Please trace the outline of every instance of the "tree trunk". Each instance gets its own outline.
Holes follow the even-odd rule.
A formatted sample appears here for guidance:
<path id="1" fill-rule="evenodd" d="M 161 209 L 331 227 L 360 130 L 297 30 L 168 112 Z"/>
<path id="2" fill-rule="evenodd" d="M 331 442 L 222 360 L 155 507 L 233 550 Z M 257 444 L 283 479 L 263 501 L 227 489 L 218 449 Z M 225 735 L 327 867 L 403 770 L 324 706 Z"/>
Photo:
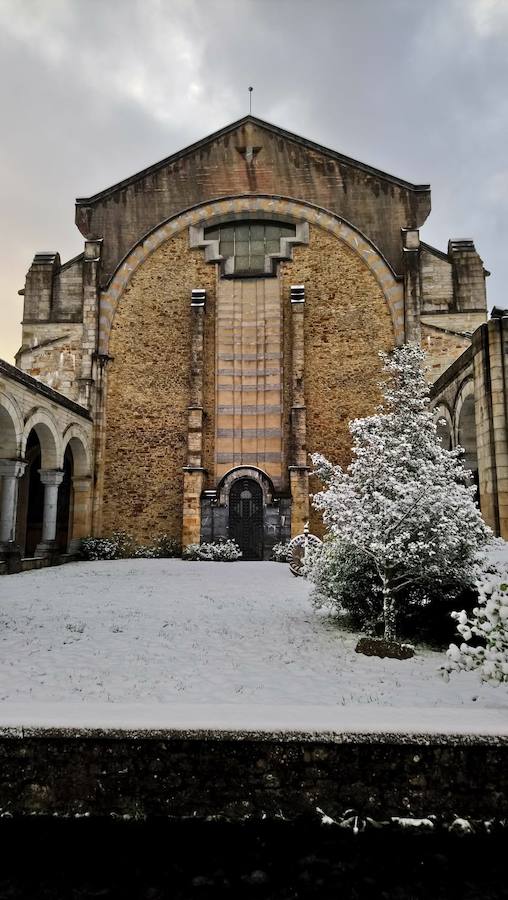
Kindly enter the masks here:
<path id="1" fill-rule="evenodd" d="M 382 585 L 383 603 L 384 637 L 387 640 L 396 640 L 395 610 L 395 601 L 391 591 L 387 574 L 383 573 L 381 576 Z"/>

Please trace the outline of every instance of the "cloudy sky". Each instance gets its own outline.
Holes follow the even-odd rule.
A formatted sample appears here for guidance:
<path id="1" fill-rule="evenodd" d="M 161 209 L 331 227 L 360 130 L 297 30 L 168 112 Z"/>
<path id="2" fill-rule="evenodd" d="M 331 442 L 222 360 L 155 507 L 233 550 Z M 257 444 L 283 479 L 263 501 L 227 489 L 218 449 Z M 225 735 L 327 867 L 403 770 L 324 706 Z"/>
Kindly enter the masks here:
<path id="1" fill-rule="evenodd" d="M 450 237 L 472 237 L 492 277 L 488 280 L 489 302 L 508 306 L 507 217 L 508 183 L 508 0 L 0 0 L 0 93 L 1 97 L 0 182 L 1 211 L 0 224 L 0 355 L 11 361 L 21 338 L 22 299 L 18 295 L 35 250 L 59 250 L 64 261 L 82 250 L 81 236 L 74 225 L 74 198 L 94 193 L 244 115 L 248 110 L 248 85 L 254 85 L 253 111 L 256 115 L 410 181 L 432 183 L 433 211 L 422 232 L 424 239 L 444 250 Z"/>

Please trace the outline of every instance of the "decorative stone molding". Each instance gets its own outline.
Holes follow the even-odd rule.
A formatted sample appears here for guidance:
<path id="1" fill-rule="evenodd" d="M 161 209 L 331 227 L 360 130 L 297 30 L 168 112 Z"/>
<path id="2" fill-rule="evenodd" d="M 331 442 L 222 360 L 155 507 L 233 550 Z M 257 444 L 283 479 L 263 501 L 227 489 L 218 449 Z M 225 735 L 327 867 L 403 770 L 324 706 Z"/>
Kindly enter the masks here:
<path id="1" fill-rule="evenodd" d="M 234 276 L 234 257 L 225 257 L 220 254 L 219 240 L 207 240 L 204 234 L 205 230 L 213 225 L 232 222 L 245 219 L 245 214 L 226 215 L 215 216 L 213 222 L 209 221 L 196 226 L 192 225 L 189 228 L 189 246 L 193 249 L 205 249 L 205 260 L 209 263 L 220 263 L 224 275 Z M 293 259 L 293 247 L 309 243 L 309 226 L 307 221 L 294 221 L 296 232 L 294 237 L 280 237 L 280 253 L 269 254 L 265 256 L 264 275 L 271 275 L 275 273 L 276 264 L 281 261 Z M 248 214 L 249 221 L 261 221 L 274 218 L 266 213 L 261 214 L 257 211 Z"/>
<path id="2" fill-rule="evenodd" d="M 368 238 L 348 223 L 331 212 L 308 203 L 274 196 L 248 195 L 212 201 L 192 208 L 160 224 L 136 245 L 120 264 L 107 288 L 100 296 L 99 352 L 107 354 L 111 329 L 119 300 L 132 275 L 148 256 L 156 250 L 161 244 L 186 228 L 199 226 L 203 229 L 219 221 L 221 217 L 229 219 L 251 217 L 264 218 L 276 218 L 319 226 L 332 233 L 362 258 L 375 277 L 382 290 L 391 313 L 396 342 L 400 344 L 404 341 L 404 281 L 397 278 L 389 264 Z"/>

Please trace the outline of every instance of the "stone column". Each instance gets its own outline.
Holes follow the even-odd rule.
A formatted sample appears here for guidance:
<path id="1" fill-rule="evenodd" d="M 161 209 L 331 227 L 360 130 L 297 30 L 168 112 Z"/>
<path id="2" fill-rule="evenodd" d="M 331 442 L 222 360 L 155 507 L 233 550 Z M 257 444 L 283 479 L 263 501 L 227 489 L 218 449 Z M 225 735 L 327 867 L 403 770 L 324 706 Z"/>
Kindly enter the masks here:
<path id="1" fill-rule="evenodd" d="M 191 293 L 191 367 L 190 400 L 188 412 L 187 464 L 184 470 L 182 544 L 183 548 L 191 543 L 199 543 L 201 536 L 201 495 L 204 487 L 205 471 L 202 467 L 203 419 L 203 367 L 204 345 L 204 324 L 206 291 L 201 289 L 193 289 Z"/>
<path id="2" fill-rule="evenodd" d="M 42 538 L 36 549 L 35 556 L 50 556 L 56 549 L 55 539 L 56 539 L 58 495 L 59 487 L 63 480 L 64 474 L 62 470 L 53 469 L 43 470 L 39 470 L 41 482 L 44 486 L 44 500 L 43 519 Z"/>
<path id="3" fill-rule="evenodd" d="M 204 486 L 205 471 L 203 468 L 184 467 L 183 511 L 182 534 L 182 546 L 185 547 L 193 543 L 199 543 L 201 538 L 201 497 Z"/>
<path id="4" fill-rule="evenodd" d="M 0 475 L 2 479 L 2 495 L 0 517 L 0 549 L 5 547 L 6 544 L 14 544 L 16 531 L 17 502 L 19 478 L 23 475 L 27 463 L 16 460 L 0 459 Z"/>
<path id="5" fill-rule="evenodd" d="M 305 292 L 304 285 L 292 285 L 290 290 L 291 312 L 292 377 L 291 440 L 290 455 L 292 463 L 289 469 L 292 504 L 291 511 L 291 536 L 293 537 L 303 532 L 303 528 L 309 517 L 309 470 L 307 464 L 305 388 L 304 379 L 305 357 L 304 324 Z"/>
<path id="6" fill-rule="evenodd" d="M 82 539 L 90 535 L 91 531 L 91 498 L 92 480 L 90 476 L 84 477 L 77 476 L 72 478 L 72 496 L 73 500 L 72 515 L 71 540 L 69 546 L 69 553 L 76 553 L 79 549 Z"/>
<path id="7" fill-rule="evenodd" d="M 491 319 L 475 331 L 473 338 L 476 431 L 480 492 L 480 504 L 483 517 L 498 536 L 508 539 L 508 317 Z"/>
<path id="8" fill-rule="evenodd" d="M 94 370 L 93 362 L 98 346 L 99 292 L 100 259 L 102 246 L 102 239 L 96 240 L 86 240 L 83 259 L 83 324 L 81 372 L 78 381 L 78 402 L 90 410 L 93 404 Z"/>
<path id="9" fill-rule="evenodd" d="M 404 285 L 405 325 L 405 341 L 419 344 L 421 337 L 421 325 L 420 321 L 421 301 L 420 250 L 420 241 L 418 229 L 402 229 L 403 248 Z"/>

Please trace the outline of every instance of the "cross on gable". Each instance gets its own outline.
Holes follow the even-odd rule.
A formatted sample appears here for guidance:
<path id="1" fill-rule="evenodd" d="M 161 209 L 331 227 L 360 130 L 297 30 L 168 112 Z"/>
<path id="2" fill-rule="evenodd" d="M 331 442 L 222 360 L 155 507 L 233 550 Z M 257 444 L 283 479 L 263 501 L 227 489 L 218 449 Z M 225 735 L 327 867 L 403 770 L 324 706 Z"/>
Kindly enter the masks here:
<path id="1" fill-rule="evenodd" d="M 255 158 L 262 148 L 261 146 L 245 146 L 243 147 L 236 147 L 237 151 L 243 156 L 249 165 Z"/>

